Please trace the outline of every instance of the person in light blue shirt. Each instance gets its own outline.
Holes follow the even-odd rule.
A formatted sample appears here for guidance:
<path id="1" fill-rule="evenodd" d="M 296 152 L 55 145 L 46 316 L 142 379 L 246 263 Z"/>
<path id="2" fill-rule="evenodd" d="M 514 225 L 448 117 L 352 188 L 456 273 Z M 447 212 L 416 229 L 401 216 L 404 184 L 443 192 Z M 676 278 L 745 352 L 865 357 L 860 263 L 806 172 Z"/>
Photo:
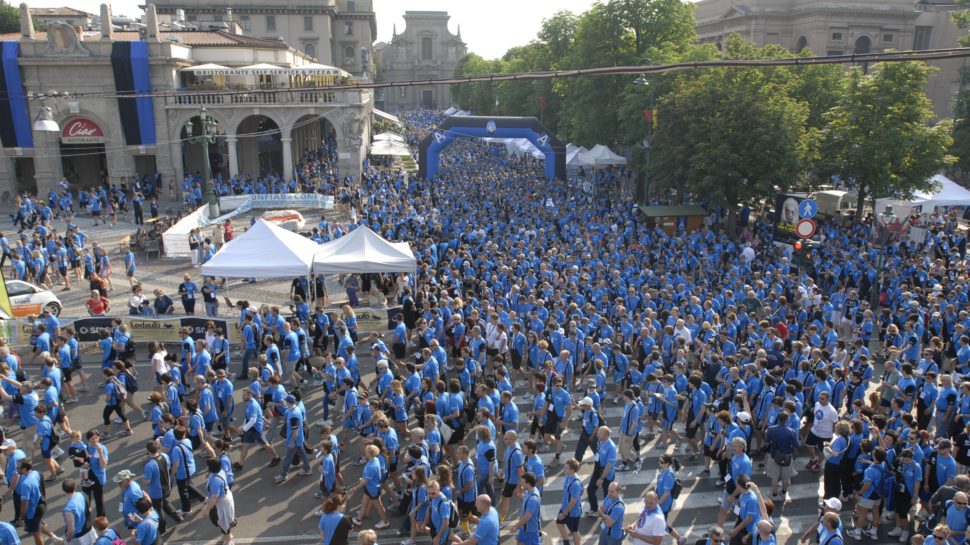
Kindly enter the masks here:
<path id="1" fill-rule="evenodd" d="M 583 486 L 577 475 L 581 465 L 577 459 L 571 458 L 565 461 L 564 467 L 563 498 L 556 521 L 560 536 L 567 544 L 571 535 L 574 544 L 580 542 L 579 527 L 579 521 L 582 514 L 582 502 Z"/>
<path id="2" fill-rule="evenodd" d="M 624 538 L 623 523 L 623 518 L 625 514 L 625 504 L 621 496 L 621 486 L 619 482 L 615 482 L 610 484 L 607 495 L 598 513 L 600 521 L 600 534 L 599 545 L 621 545 Z"/>
<path id="3" fill-rule="evenodd" d="M 502 499 L 500 505 L 500 519 L 504 521 L 506 519 L 511 498 L 518 488 L 520 475 L 520 469 L 524 464 L 524 454 L 520 445 L 517 440 L 517 433 L 513 431 L 509 431 L 504 434 L 503 438 L 506 448 L 504 455 L 504 463 L 503 465 L 505 486 L 502 491 Z"/>
<path id="4" fill-rule="evenodd" d="M 499 519 L 497 511 L 492 506 L 492 502 L 488 495 L 482 494 L 476 499 L 475 506 L 480 514 L 479 521 L 476 527 L 475 533 L 466 541 L 467 545 L 499 545 Z"/>
<path id="5" fill-rule="evenodd" d="M 441 492 L 440 484 L 436 481 L 430 481 L 427 486 L 429 505 L 428 509 L 433 543 L 446 544 L 450 542 L 450 531 L 449 522 L 452 509 L 455 509 L 455 505 Z"/>
<path id="6" fill-rule="evenodd" d="M 122 512 L 124 525 L 129 529 L 134 529 L 137 525 L 138 521 L 136 516 L 137 512 L 135 504 L 138 500 L 144 497 L 150 499 L 150 495 L 144 491 L 138 483 L 134 480 L 135 476 L 133 472 L 126 469 L 119 472 L 112 480 L 119 485 L 121 490 Z"/>
<path id="7" fill-rule="evenodd" d="M 526 472 L 521 475 L 522 487 L 522 503 L 519 518 L 513 526 L 512 531 L 517 532 L 517 539 L 520 545 L 539 545 L 541 541 L 540 530 L 542 524 L 541 517 L 541 496 L 536 487 L 537 477 L 530 472 Z"/>
<path id="8" fill-rule="evenodd" d="M 590 507 L 589 515 L 598 513 L 597 488 L 601 488 L 605 497 L 609 486 L 615 478 L 615 470 L 617 459 L 617 445 L 612 441 L 610 428 L 602 425 L 597 432 L 598 442 L 595 467 L 587 488 L 587 495 L 589 499 Z"/>
<path id="9" fill-rule="evenodd" d="M 758 497 L 754 491 L 746 488 L 751 479 L 747 476 L 741 476 L 736 478 L 737 485 L 745 491 L 741 493 L 737 497 L 738 515 L 738 523 L 727 535 L 733 539 L 736 537 L 743 539 L 745 535 L 754 534 L 758 523 L 762 519 L 761 515 Z"/>
<path id="10" fill-rule="evenodd" d="M 158 542 L 158 515 L 152 507 L 150 500 L 143 498 L 136 501 L 136 508 L 138 512 L 137 518 L 139 519 L 135 532 L 134 539 L 135 545 L 156 545 Z"/>
<path id="11" fill-rule="evenodd" d="M 87 540 L 93 540 L 95 535 L 91 526 L 92 522 L 88 515 L 88 499 L 83 493 L 77 491 L 77 482 L 72 479 L 67 479 L 62 484 L 62 489 L 68 498 L 62 511 L 65 522 L 65 539 L 72 541 L 78 540 L 83 537 Z M 0 544 L 8 543 L 0 539 Z M 88 533 L 92 536 L 87 537 Z"/>
<path id="12" fill-rule="evenodd" d="M 523 470 L 532 473 L 536 476 L 536 487 L 540 494 L 542 493 L 545 476 L 544 466 L 543 462 L 537 453 L 538 445 L 535 440 L 529 439 L 522 443 L 524 457 Z"/>

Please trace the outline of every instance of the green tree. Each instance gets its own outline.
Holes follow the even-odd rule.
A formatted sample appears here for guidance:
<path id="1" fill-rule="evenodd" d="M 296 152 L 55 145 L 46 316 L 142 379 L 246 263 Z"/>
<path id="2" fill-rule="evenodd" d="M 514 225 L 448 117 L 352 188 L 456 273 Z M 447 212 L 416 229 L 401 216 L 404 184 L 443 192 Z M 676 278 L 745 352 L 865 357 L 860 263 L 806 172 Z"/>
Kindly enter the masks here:
<path id="1" fill-rule="evenodd" d="M 707 69 L 681 75 L 676 80 L 671 91 L 661 98 L 658 105 L 659 125 L 654 134 L 649 172 L 652 184 L 679 189 L 693 197 L 726 207 L 733 219 L 738 204 L 765 197 L 780 188 L 784 190 L 801 177 L 810 163 L 810 151 L 806 124 L 809 112 L 807 104 L 790 96 L 786 87 L 787 81 L 774 72 L 757 69 Z M 725 55 L 733 55 L 753 47 L 734 34 L 725 43 Z"/>
<path id="2" fill-rule="evenodd" d="M 0 4 L 0 33 L 20 33 L 20 12 L 19 8 L 5 2 Z"/>
<path id="3" fill-rule="evenodd" d="M 959 27 L 965 29 L 970 27 L 970 10 L 954 11 L 951 17 L 954 23 Z M 965 35 L 960 38 L 960 44 L 964 46 L 970 45 L 970 35 Z M 956 5 L 970 6 L 970 0 L 956 0 Z"/>
<path id="4" fill-rule="evenodd" d="M 852 69 L 846 77 L 836 106 L 825 114 L 826 124 L 821 136 L 821 157 L 817 164 L 818 172 L 823 175 L 837 175 L 858 191 L 857 211 L 861 216 L 866 199 L 894 197 L 907 198 L 915 191 L 933 189 L 931 177 L 943 170 L 952 158 L 946 154 L 953 142 L 951 135 L 952 124 L 949 119 L 930 125 L 933 115 L 930 101 L 925 92 L 926 84 L 932 69 L 921 62 L 879 63 L 866 74 L 859 69 Z"/>
<path id="5" fill-rule="evenodd" d="M 494 113 L 495 107 L 495 85 L 491 82 L 476 82 L 478 83 L 454 85 L 452 94 L 461 109 L 468 110 L 478 115 L 490 115 Z M 468 53 L 458 61 L 455 71 L 455 77 L 497 74 L 502 73 L 502 60 L 486 60 L 474 53 Z"/>
<path id="6" fill-rule="evenodd" d="M 970 172 L 970 91 L 964 90 L 958 95 L 955 105 L 953 129 L 953 144 L 950 149 L 950 154 L 955 157 L 955 165 L 960 172 L 961 176 L 965 176 L 967 172 Z"/>

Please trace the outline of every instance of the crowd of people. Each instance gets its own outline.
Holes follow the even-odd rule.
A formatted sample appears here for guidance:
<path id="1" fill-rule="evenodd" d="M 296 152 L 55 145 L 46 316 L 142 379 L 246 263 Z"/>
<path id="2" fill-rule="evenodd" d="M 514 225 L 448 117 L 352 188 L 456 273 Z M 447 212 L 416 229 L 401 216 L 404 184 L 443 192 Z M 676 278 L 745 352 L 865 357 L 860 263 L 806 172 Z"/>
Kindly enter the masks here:
<path id="1" fill-rule="evenodd" d="M 109 453 L 102 441 L 117 427 L 131 435 L 130 411 L 152 424 L 143 476 L 118 471 L 112 479 L 124 488 L 122 525 L 139 545 L 150 545 L 201 506 L 229 544 L 235 519 L 232 485 L 262 450 L 267 469 L 245 476 L 277 483 L 319 471 L 319 488 L 312 503 L 324 545 L 346 544 L 355 529 L 398 527 L 406 545 L 428 535 L 434 544 L 495 545 L 505 533 L 526 545 L 550 542 L 541 512 L 544 483 L 561 475 L 563 496 L 554 525 L 562 542 L 580 545 L 582 518 L 593 519 L 601 543 L 660 543 L 669 534 L 679 545 L 698 537 L 704 545 L 774 543 L 796 468 L 818 474 L 822 482 L 818 523 L 799 537 L 828 545 L 889 535 L 905 543 L 934 539 L 937 545 L 961 545 L 970 534 L 970 380 L 967 236 L 953 217 L 933 223 L 924 242 L 896 239 L 879 249 L 872 222 L 822 226 L 823 243 L 808 256 L 772 244 L 773 230 L 766 218 L 746 213 L 735 227 L 716 208 L 702 230 L 672 234 L 648 226 L 629 205 L 545 180 L 535 164 L 501 161 L 484 144 L 459 140 L 444 155 L 437 181 L 410 180 L 390 170 L 367 168 L 353 199 L 360 221 L 388 239 L 410 241 L 420 264 L 415 275 L 369 277 L 345 284 L 349 295 L 377 291 L 402 307 L 387 335 L 361 335 L 350 304 L 335 315 L 307 282 L 296 279 L 289 295 L 294 309 L 237 303 L 241 358 L 235 364 L 224 333 L 212 324 L 204 337 L 182 329 L 178 345 L 149 344 L 151 375 L 136 374 L 134 341 L 120 319 L 100 343 L 104 427 L 83 433 L 71 428 L 66 406 L 93 381 L 80 366 L 74 332 L 48 314 L 35 320 L 31 355 L 0 348 L 0 394 L 9 405 L 7 430 L 24 429 L 19 441 L 4 437 L 5 477 L 15 497 L 15 518 L 35 540 L 69 538 L 85 545 L 109 535 L 103 497 Z M 687 462 L 703 465 L 701 476 L 717 473 L 719 520 L 702 538 L 678 531 L 672 518 L 683 487 L 678 473 Z M 43 524 L 43 470 L 54 480 L 63 472 L 57 450 L 61 434 L 71 442 L 65 452 L 79 474 L 62 482 L 68 531 L 61 537 Z M 659 451 L 656 482 L 644 492 L 642 512 L 628 512 L 619 473 L 642 471 L 649 451 Z M 402 114 L 412 143 L 441 121 L 440 114 L 422 110 Z M 206 457 L 205 487 L 195 486 L 196 456 Z M 110 315 L 102 293 L 94 289 L 90 306 Z M 180 296 L 200 292 L 189 276 L 178 289 Z M 359 480 L 343 479 L 355 461 L 362 468 Z M 17 533 L 0 522 L 0 542 Z M 172 488 L 178 492 L 178 510 L 167 502 Z M 891 528 L 879 535 L 884 515 L 891 515 Z M 564 436 L 577 437 L 575 450 L 566 448 Z M 150 390 L 143 410 L 138 390 Z M 37 450 L 43 466 L 32 466 Z"/>

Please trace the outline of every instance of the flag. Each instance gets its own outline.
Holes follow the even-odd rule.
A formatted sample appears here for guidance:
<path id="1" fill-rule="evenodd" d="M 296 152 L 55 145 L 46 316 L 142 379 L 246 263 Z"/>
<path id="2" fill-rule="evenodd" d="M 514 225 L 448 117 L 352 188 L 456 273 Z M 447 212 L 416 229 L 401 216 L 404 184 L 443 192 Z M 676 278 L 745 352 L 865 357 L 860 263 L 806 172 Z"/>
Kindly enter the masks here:
<path id="1" fill-rule="evenodd" d="M 544 111 L 546 108 L 546 100 L 544 96 L 540 96 L 539 99 L 539 108 Z"/>
<path id="2" fill-rule="evenodd" d="M 2 270 L 0 270 L 0 310 L 6 313 L 8 317 L 12 318 L 14 317 L 6 287 L 5 280 Z"/>
<path id="3" fill-rule="evenodd" d="M 651 109 L 647 109 L 642 111 L 647 125 L 652 125 L 653 115 L 653 110 Z"/>

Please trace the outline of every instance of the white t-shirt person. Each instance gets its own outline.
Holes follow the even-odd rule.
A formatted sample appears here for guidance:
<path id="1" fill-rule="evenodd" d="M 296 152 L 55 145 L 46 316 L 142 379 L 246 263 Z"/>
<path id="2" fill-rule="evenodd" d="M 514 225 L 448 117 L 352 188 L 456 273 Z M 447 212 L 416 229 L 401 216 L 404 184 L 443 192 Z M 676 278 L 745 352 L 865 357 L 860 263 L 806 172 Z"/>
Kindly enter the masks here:
<path id="1" fill-rule="evenodd" d="M 657 502 L 657 496 L 655 492 L 648 492 L 645 498 L 644 508 L 642 510 L 635 523 L 626 528 L 633 545 L 659 545 L 666 534 L 666 521 L 664 515 Z"/>
<path id="2" fill-rule="evenodd" d="M 831 439 L 834 435 L 834 425 L 838 422 L 839 418 L 837 410 L 829 403 L 827 395 L 822 394 L 815 406 L 814 411 L 814 421 L 810 430 L 813 435 L 821 439 Z"/>

